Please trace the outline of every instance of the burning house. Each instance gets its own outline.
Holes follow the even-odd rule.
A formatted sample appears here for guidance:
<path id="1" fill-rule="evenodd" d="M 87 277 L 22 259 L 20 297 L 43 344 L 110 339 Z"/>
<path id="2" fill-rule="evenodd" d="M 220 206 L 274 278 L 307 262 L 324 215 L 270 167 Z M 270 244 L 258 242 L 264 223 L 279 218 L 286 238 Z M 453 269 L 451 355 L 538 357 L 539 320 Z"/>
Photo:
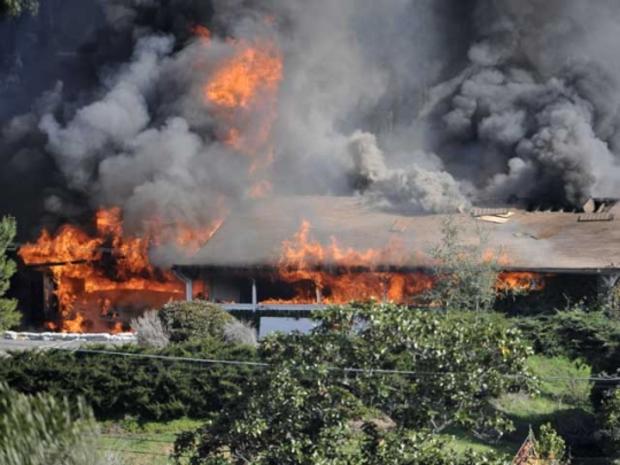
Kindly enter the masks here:
<path id="1" fill-rule="evenodd" d="M 589 6 L 578 0 L 422 0 L 415 2 L 360 0 L 187 1 L 153 2 L 118 0 L 108 2 L 65 0 L 60 17 L 57 0 L 48 0 L 35 17 L 0 23 L 0 99 L 0 213 L 18 217 L 20 256 L 28 270 L 35 270 L 22 302 L 44 302 L 39 319 L 59 330 L 119 330 L 132 315 L 170 300 L 203 297 L 240 310 L 317 305 L 357 299 L 387 299 L 408 304 L 432 285 L 430 249 L 440 240 L 442 221 L 453 215 L 466 243 L 476 241 L 476 228 L 488 235 L 490 253 L 497 253 L 503 272 L 498 287 L 528 287 L 535 294 L 593 294 L 616 285 L 620 260 L 617 204 L 609 199 L 620 198 L 620 73 L 609 37 L 616 37 L 620 8 L 611 1 Z"/>
<path id="2" fill-rule="evenodd" d="M 246 203 L 215 226 L 207 243 L 164 272 L 149 263 L 146 241 L 123 237 L 118 211 L 101 211 L 97 217 L 97 237 L 90 237 L 74 227 L 63 228 L 54 238 L 44 234 L 38 243 L 22 247 L 20 254 L 27 263 L 42 271 L 46 285 L 44 311 L 53 328 L 75 331 L 91 329 L 121 331 L 140 312 L 172 300 L 205 299 L 222 305 L 232 311 L 272 313 L 306 311 L 354 300 L 391 301 L 407 305 L 417 305 L 420 297 L 433 286 L 433 268 L 437 265 L 429 252 L 440 243 L 443 226 L 448 219 L 458 226 L 462 245 L 478 246 L 481 236 L 485 238 L 483 254 L 499 264 L 498 291 L 516 289 L 536 298 L 546 296 L 546 305 L 562 305 L 562 299 L 612 298 L 620 281 L 620 230 L 615 223 L 619 205 L 613 200 L 592 201 L 587 208 L 589 212 L 527 211 L 518 209 L 474 208 L 462 213 L 408 216 L 376 208 L 358 197 L 290 196 L 268 198 Z"/>
<path id="3" fill-rule="evenodd" d="M 459 214 L 407 216 L 374 208 L 355 197 L 310 197 L 295 196 L 257 201 L 230 216 L 207 244 L 188 260 L 176 262 L 174 269 L 186 284 L 186 299 L 204 295 L 233 309 L 252 308 L 295 308 L 295 304 L 314 305 L 329 303 L 344 303 L 354 300 L 386 300 L 413 305 L 417 297 L 433 286 L 430 269 L 437 266 L 429 252 L 441 242 L 443 225 L 449 218 L 459 226 L 462 244 L 475 246 L 483 236 L 487 238 L 485 254 L 493 256 L 501 269 L 497 288 L 518 288 L 533 292 L 542 292 L 548 282 L 562 278 L 564 284 L 581 281 L 582 296 L 592 291 L 592 282 L 613 288 L 620 279 L 620 232 L 614 219 L 619 209 L 615 201 L 599 204 L 597 213 L 551 212 L 531 212 L 515 209 L 475 209 Z"/>

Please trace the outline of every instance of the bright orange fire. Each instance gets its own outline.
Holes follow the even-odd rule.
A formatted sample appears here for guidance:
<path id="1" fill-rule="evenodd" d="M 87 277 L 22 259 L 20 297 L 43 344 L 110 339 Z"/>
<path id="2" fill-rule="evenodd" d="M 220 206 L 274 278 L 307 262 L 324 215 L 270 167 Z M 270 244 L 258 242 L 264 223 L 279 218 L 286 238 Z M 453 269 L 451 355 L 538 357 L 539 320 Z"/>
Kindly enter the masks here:
<path id="1" fill-rule="evenodd" d="M 124 313 L 143 310 L 145 306 L 158 306 L 172 299 L 183 298 L 183 285 L 169 272 L 164 272 L 153 267 L 148 258 L 149 239 L 128 236 L 123 233 L 120 208 L 99 210 L 96 216 L 96 233 L 91 235 L 73 225 L 62 226 L 54 236 L 44 230 L 36 243 L 21 247 L 19 254 L 27 265 L 41 265 L 49 269 L 55 284 L 55 294 L 58 300 L 60 327 L 52 323 L 51 328 L 72 332 L 95 331 L 121 331 L 120 310 Z"/>
<path id="2" fill-rule="evenodd" d="M 247 108 L 256 103 L 258 99 L 273 96 L 277 90 L 282 77 L 282 59 L 274 43 L 268 41 L 252 43 L 243 40 L 233 43 L 236 51 L 233 57 L 216 72 L 204 89 L 206 100 L 222 108 L 236 109 L 240 107 Z"/>
<path id="3" fill-rule="evenodd" d="M 407 256 L 400 244 L 390 244 L 380 249 L 357 250 L 349 247 L 345 248 L 340 246 L 335 238 L 331 238 L 331 243 L 326 246 L 311 238 L 311 224 L 307 221 L 303 221 L 299 230 L 291 240 L 284 241 L 277 278 L 295 287 L 295 297 L 289 300 L 270 300 L 262 303 L 291 303 L 308 304 L 318 302 L 340 304 L 356 300 L 384 300 L 404 304 L 423 303 L 423 295 L 433 287 L 435 278 L 424 272 L 402 272 L 382 271 L 381 264 L 386 262 L 397 263 L 396 257 L 403 259 Z M 545 290 L 545 276 L 536 273 L 516 272 L 503 272 L 498 275 L 497 292 L 531 292 Z M 507 256 L 502 255 L 501 261 L 507 260 Z"/>
<path id="4" fill-rule="evenodd" d="M 252 187 L 249 193 L 250 197 L 262 196 L 269 192 L 265 187 L 265 171 L 273 161 L 272 127 L 277 117 L 277 102 L 279 87 L 283 77 L 283 57 L 275 41 L 262 37 L 253 40 L 247 39 L 229 39 L 226 43 L 230 49 L 230 55 L 220 63 L 206 81 L 202 89 L 204 101 L 213 112 L 217 121 L 220 140 L 236 151 L 251 158 L 251 162 L 248 171 Z M 203 28 L 195 31 L 202 38 L 207 37 L 207 32 Z M 205 50 L 209 51 L 209 39 L 204 39 Z"/>
<path id="5" fill-rule="evenodd" d="M 330 245 L 326 246 L 310 238 L 311 224 L 307 221 L 303 221 L 299 230 L 291 241 L 284 241 L 278 274 L 279 279 L 293 285 L 296 290 L 296 296 L 288 303 L 314 303 L 318 300 L 324 303 L 340 304 L 356 300 L 387 300 L 399 303 L 410 303 L 433 286 L 433 279 L 425 273 L 403 273 L 378 270 L 378 266 L 388 257 L 404 256 L 399 244 L 389 244 L 381 249 L 369 249 L 360 251 L 350 247 L 341 247 L 336 239 L 332 237 Z M 282 301 L 269 301 L 263 303 L 282 303 Z"/>
<path id="6" fill-rule="evenodd" d="M 498 282 L 496 286 L 497 290 L 501 292 L 522 292 L 543 291 L 546 286 L 545 276 L 539 273 L 525 272 L 501 272 L 498 277 Z"/>

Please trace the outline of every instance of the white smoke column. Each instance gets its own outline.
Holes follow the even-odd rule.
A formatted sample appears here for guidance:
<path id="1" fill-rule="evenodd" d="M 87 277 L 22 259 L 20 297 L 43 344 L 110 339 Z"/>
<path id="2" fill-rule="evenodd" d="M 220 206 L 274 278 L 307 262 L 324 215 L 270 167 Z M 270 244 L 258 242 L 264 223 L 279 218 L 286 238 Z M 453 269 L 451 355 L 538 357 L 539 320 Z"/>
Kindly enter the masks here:
<path id="1" fill-rule="evenodd" d="M 468 202 L 461 192 L 459 185 L 449 173 L 441 171 L 428 171 L 414 164 L 405 168 L 391 169 L 386 167 L 383 154 L 378 147 L 375 136 L 367 133 L 357 132 L 352 137 L 349 144 L 349 150 L 355 166 L 355 172 L 366 186 L 363 193 L 369 201 L 378 206 L 405 213 L 412 214 L 430 212 L 453 212 L 465 208 Z"/>

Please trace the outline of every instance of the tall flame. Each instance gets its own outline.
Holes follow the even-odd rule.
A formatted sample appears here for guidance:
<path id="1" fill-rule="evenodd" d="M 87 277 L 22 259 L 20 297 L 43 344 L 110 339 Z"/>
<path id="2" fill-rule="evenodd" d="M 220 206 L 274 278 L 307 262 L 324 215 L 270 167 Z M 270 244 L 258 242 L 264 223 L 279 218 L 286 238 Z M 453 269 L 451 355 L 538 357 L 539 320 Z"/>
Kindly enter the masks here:
<path id="1" fill-rule="evenodd" d="M 271 190 L 266 188 L 268 181 L 264 179 L 264 171 L 273 163 L 274 151 L 271 138 L 273 125 L 277 117 L 277 102 L 279 87 L 283 77 L 283 56 L 274 40 L 262 37 L 254 40 L 244 39 L 229 39 L 226 43 L 230 49 L 230 55 L 222 61 L 205 83 L 202 90 L 205 103 L 213 111 L 218 123 L 221 141 L 238 152 L 250 157 L 252 161 L 248 170 L 251 186 L 248 195 L 254 197 L 266 196 Z M 197 32 L 208 52 L 210 36 L 204 27 Z"/>

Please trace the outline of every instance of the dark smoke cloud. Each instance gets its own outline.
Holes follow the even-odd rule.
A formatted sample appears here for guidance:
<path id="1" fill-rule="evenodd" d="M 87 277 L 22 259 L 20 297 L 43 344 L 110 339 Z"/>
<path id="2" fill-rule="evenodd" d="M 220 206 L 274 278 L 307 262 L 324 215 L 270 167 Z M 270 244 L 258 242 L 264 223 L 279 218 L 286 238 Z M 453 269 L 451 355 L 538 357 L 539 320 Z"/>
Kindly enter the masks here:
<path id="1" fill-rule="evenodd" d="M 97 20 L 77 32 L 71 63 L 87 63 L 70 78 L 61 72 L 51 73 L 45 98 L 31 85 L 29 112 L 15 102 L 3 113 L 5 122 L 0 145 L 3 186 L 28 200 L 0 204 L 1 209 L 18 214 L 29 208 L 39 218 L 76 218 L 101 205 L 122 205 L 129 229 L 140 232 L 154 215 L 164 223 L 198 226 L 210 222 L 222 198 L 228 203 L 247 201 L 249 160 L 221 143 L 221 127 L 216 114 L 201 101 L 200 89 L 217 63 L 204 63 L 204 52 L 191 33 L 192 25 L 205 24 L 214 32 L 213 49 L 216 62 L 231 53 L 226 37 L 273 39 L 282 51 L 285 65 L 273 135 L 276 162 L 269 168 L 276 194 L 357 194 L 378 207 L 410 213 L 453 211 L 470 204 L 506 203 L 554 207 L 578 207 L 590 196 L 620 196 L 619 52 L 613 42 L 620 32 L 620 6 L 610 0 L 587 4 L 579 0 L 346 0 L 176 1 L 118 0 L 100 3 L 86 2 Z M 42 188 L 16 188 L 15 177 L 19 172 L 45 184 Z M 23 39 L 13 33 L 14 47 L 2 57 L 14 63 Z M 60 31 L 33 23 L 30 27 L 52 40 Z M 23 74 L 13 65 L 3 82 L 16 82 Z M 259 126 L 260 113 L 243 123 L 251 129 Z"/>

